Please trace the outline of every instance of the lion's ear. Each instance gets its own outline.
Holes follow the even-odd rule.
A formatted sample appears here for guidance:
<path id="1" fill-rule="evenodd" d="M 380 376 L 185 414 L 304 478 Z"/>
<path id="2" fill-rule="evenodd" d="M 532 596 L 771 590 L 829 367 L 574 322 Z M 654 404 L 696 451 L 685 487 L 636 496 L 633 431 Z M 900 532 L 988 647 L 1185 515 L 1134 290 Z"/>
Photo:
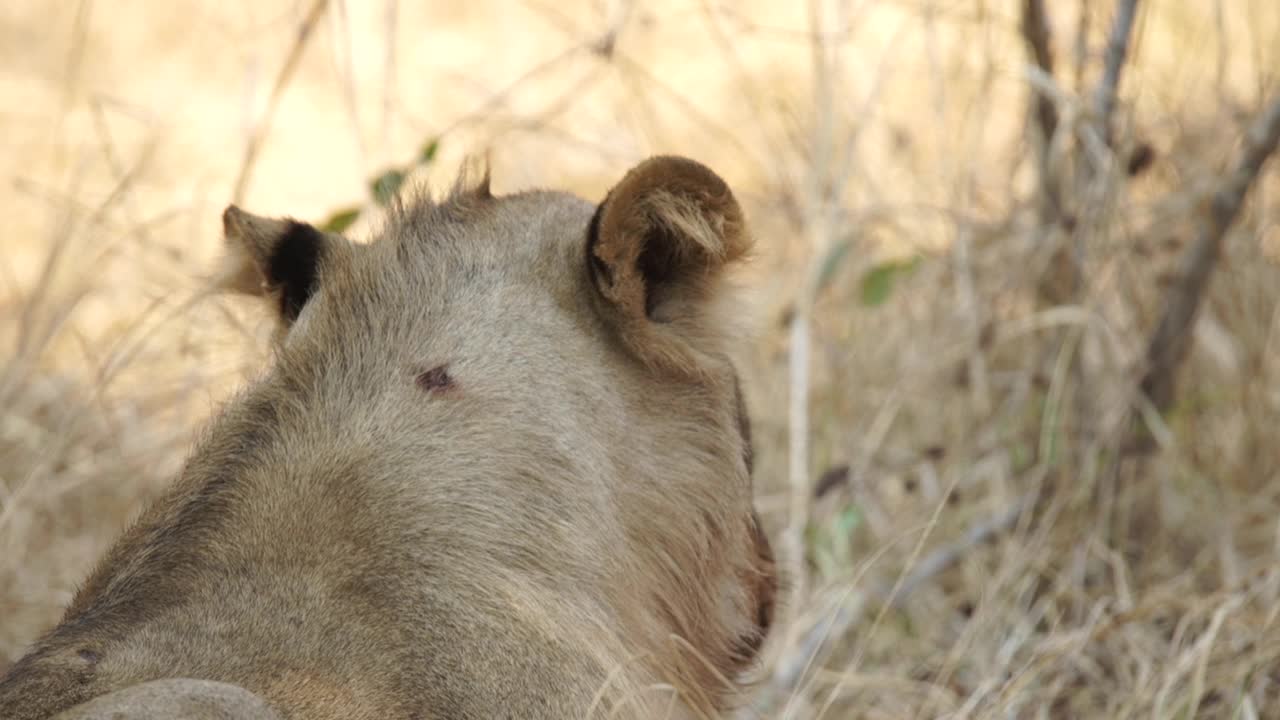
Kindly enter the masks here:
<path id="1" fill-rule="evenodd" d="M 727 184 L 709 168 L 686 158 L 661 156 L 649 159 L 631 170 L 611 191 L 599 207 L 588 231 L 587 251 L 593 283 L 624 340 L 647 361 L 657 365 L 687 364 L 688 353 L 710 348 L 700 347 L 709 334 L 708 308 L 717 295 L 724 270 L 745 257 L 751 246 L 740 207 Z"/>
<path id="2" fill-rule="evenodd" d="M 274 299 L 280 322 L 287 327 L 296 319 L 317 288 L 322 265 L 351 245 L 341 236 L 325 233 L 308 224 L 294 220 L 261 217 L 244 211 L 232 204 L 223 213 L 223 223 L 228 252 L 219 283 L 222 289 Z"/>

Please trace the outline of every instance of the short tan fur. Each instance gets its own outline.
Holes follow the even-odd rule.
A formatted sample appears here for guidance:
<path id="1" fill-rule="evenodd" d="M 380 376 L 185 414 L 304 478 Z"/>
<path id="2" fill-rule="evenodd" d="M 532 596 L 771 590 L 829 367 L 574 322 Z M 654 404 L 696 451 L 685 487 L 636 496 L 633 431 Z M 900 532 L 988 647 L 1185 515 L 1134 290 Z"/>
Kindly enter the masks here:
<path id="1" fill-rule="evenodd" d="M 217 415 L 172 487 L 111 548 L 75 596 L 62 621 L 0 680 L 0 716 L 12 719 L 173 716 L 175 706 L 195 717 L 379 719 L 570 718 L 591 715 L 711 717 L 731 708 L 772 618 L 776 581 L 771 551 L 753 510 L 749 427 L 730 353 L 737 333 L 727 275 L 751 247 L 741 210 L 724 181 L 690 159 L 658 156 L 632 169 L 598 206 L 564 193 L 537 191 L 494 197 L 486 180 L 461 182 L 445 200 L 407 200 L 370 244 L 357 244 L 299 222 L 261 218 L 232 207 L 223 216 L 229 251 L 221 282 L 228 290 L 262 296 L 280 321 L 275 362 Z"/>

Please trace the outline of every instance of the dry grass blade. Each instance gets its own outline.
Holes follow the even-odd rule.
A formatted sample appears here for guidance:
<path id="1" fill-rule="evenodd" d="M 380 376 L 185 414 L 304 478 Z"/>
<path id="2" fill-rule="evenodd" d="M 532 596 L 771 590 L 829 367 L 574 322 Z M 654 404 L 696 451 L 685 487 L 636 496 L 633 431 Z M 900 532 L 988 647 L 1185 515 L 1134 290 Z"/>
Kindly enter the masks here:
<path id="1" fill-rule="evenodd" d="M 822 655 L 825 648 L 840 642 L 848 631 L 861 619 L 868 600 L 875 600 L 883 604 L 884 609 L 900 608 L 914 591 L 929 580 L 952 566 L 970 551 L 1011 528 L 1034 501 L 1034 494 L 1028 494 L 995 515 L 971 526 L 957 539 L 930 552 L 914 563 L 911 571 L 892 583 L 877 583 L 842 603 L 830 617 L 812 626 L 795 645 L 792 652 L 778 660 L 769 688 L 770 696 L 780 696 L 795 690 L 807 669 L 812 667 L 814 659 Z"/>
<path id="2" fill-rule="evenodd" d="M 447 184 L 461 158 L 491 146 L 496 189 L 562 188 L 594 202 L 641 156 L 666 152 L 699 158 L 729 182 L 748 219 L 758 250 L 741 277 L 756 333 L 734 358 L 753 425 L 756 508 L 788 578 L 759 666 L 760 692 L 742 703 L 760 719 L 1270 718 L 1280 703 L 1280 454 L 1275 451 L 1280 411 L 1280 179 L 1275 161 L 1280 125 L 1280 4 L 1261 0 L 962 3 L 711 0 L 470 0 L 464 4 L 261 0 L 249 4 L 7 0 L 0 18 L 0 45 L 20 60 L 0 70 L 10 112 L 0 115 L 0 175 L 10 179 L 0 274 L 0 508 L 0 668 L 49 626 L 122 525 L 163 487 L 218 404 L 270 359 L 269 325 L 250 303 L 210 301 L 200 284 L 222 246 L 217 212 L 242 195 L 276 212 L 317 218 L 364 201 L 372 168 L 432 151 L 406 184 Z M 260 57 L 270 65 L 246 108 L 245 63 Z M 372 210 L 351 234 L 376 233 L 381 223 Z M 665 702 L 671 687 L 645 689 Z"/>

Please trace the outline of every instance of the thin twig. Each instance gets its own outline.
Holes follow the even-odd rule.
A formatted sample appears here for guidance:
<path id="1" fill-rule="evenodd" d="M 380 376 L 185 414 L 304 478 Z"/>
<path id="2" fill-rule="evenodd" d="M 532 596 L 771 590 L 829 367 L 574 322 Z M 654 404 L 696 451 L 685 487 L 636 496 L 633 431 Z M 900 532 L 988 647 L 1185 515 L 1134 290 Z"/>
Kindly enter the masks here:
<path id="1" fill-rule="evenodd" d="M 1038 492 L 1029 492 L 995 515 L 968 528 L 962 536 L 951 544 L 937 549 L 916 563 L 911 573 L 901 580 L 895 589 L 883 585 L 873 589 L 873 596 L 887 602 L 890 607 L 896 609 L 902 607 L 909 595 L 928 580 L 954 565 L 974 548 L 986 542 L 994 536 L 1011 528 L 1022 514 L 1035 500 Z"/>
<path id="2" fill-rule="evenodd" d="M 1051 165 L 1051 149 L 1059 124 L 1057 108 L 1053 97 L 1041 86 L 1032 84 L 1033 110 L 1039 137 L 1036 143 L 1036 154 L 1041 190 L 1040 218 L 1042 224 L 1050 224 L 1061 216 L 1061 202 L 1057 177 Z M 1040 75 L 1052 85 L 1054 77 L 1054 63 L 1051 47 L 1050 30 L 1043 0 L 1024 0 L 1021 24 L 1021 31 L 1032 60 Z"/>
<path id="3" fill-rule="evenodd" d="M 1078 12 L 1072 55 L 1073 61 L 1073 73 L 1072 77 L 1073 87 L 1077 92 L 1082 92 L 1084 85 L 1084 80 L 1088 57 L 1088 41 L 1090 26 L 1090 17 L 1089 0 L 1081 0 Z"/>
<path id="4" fill-rule="evenodd" d="M 1037 492 L 1028 492 L 997 514 L 971 526 L 956 540 L 929 553 L 915 563 L 911 572 L 892 583 L 882 582 L 855 594 L 825 620 L 814 625 L 793 646 L 792 651 L 778 661 L 767 691 L 762 698 L 776 698 L 792 692 L 806 670 L 826 649 L 846 636 L 849 629 L 859 621 L 870 600 L 880 601 L 889 609 L 900 609 L 910 594 L 932 578 L 951 567 L 975 548 L 1011 528 L 1036 499 Z"/>
<path id="5" fill-rule="evenodd" d="M 391 146 L 391 128 L 398 101 L 398 66 L 399 0 L 386 0 L 384 15 L 384 43 L 382 111 L 379 132 L 379 145 L 376 152 L 385 156 L 387 148 Z"/>
<path id="6" fill-rule="evenodd" d="M 341 66 L 340 72 L 344 105 L 354 138 L 362 174 L 367 176 L 370 170 L 369 151 L 362 131 L 352 39 L 352 28 L 347 9 L 346 0 L 336 0 L 335 11 L 331 17 L 335 20 L 333 31 L 335 37 L 334 48 L 337 63 Z"/>
<path id="7" fill-rule="evenodd" d="M 717 121 L 703 109 L 701 103 L 692 100 L 661 76 L 649 69 L 646 64 L 620 51 L 614 51 L 611 56 L 616 65 L 625 69 L 644 80 L 663 94 L 687 117 L 715 137 L 720 138 L 733 147 L 738 154 L 739 159 L 750 162 L 753 170 L 761 177 L 768 177 L 767 165 L 759 156 L 758 149 L 752 147 L 739 137 L 734 128 Z"/>
<path id="8" fill-rule="evenodd" d="M 314 0 L 311 6 L 298 29 L 296 38 L 277 77 L 262 116 L 250 132 L 239 174 L 235 183 L 232 195 L 233 201 L 239 204 L 242 200 L 262 143 L 269 131 L 271 122 L 284 90 L 288 86 L 313 31 L 328 5 L 328 0 Z"/>
<path id="9" fill-rule="evenodd" d="M 1226 232 L 1234 221 L 1255 179 L 1280 140 L 1280 98 L 1276 98 L 1259 116 L 1246 135 L 1240 161 L 1220 182 L 1200 220 L 1198 231 L 1183 260 L 1180 275 L 1166 294 L 1160 319 L 1148 345 L 1146 356 L 1146 370 L 1139 386 L 1160 412 L 1165 412 L 1172 403 L 1176 372 L 1187 350 L 1191 330 L 1211 275 L 1216 266 Z"/>
<path id="10" fill-rule="evenodd" d="M 1098 120 L 1102 127 L 1102 134 L 1107 146 L 1113 146 L 1114 140 L 1112 118 L 1122 70 L 1128 53 L 1129 41 L 1136 14 L 1137 0 L 1121 0 L 1111 30 L 1106 48 L 1103 78 L 1098 90 L 1097 108 Z"/>
<path id="11" fill-rule="evenodd" d="M 710 0 L 701 0 L 701 6 L 703 21 L 712 40 L 719 50 L 728 69 L 732 72 L 742 98 L 756 117 L 762 118 L 767 117 L 768 112 L 761 98 L 768 94 L 761 92 L 760 83 L 761 79 L 749 71 L 744 64 L 740 48 L 723 26 L 723 8 L 711 4 Z M 771 131 L 766 123 L 755 123 L 761 139 L 762 146 L 768 149 L 771 157 L 784 157 L 782 145 Z"/>
<path id="12" fill-rule="evenodd" d="M 520 88 L 537 77 L 545 75 L 586 51 L 590 51 L 593 46 L 592 41 L 575 44 L 540 62 L 490 96 L 476 108 L 457 118 L 432 134 L 436 137 L 441 138 L 475 122 L 486 120 L 504 104 Z"/>

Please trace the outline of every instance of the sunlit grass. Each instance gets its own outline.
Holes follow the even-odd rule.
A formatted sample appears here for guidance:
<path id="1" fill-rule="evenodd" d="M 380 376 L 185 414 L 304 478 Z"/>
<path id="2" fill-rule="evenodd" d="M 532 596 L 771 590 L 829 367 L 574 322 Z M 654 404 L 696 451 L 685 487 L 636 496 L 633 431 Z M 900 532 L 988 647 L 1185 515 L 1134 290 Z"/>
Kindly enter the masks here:
<path id="1" fill-rule="evenodd" d="M 527 3 L 333 3 L 286 79 L 244 191 L 250 209 L 323 221 L 343 209 L 362 208 L 350 231 L 359 239 L 377 225 L 376 179 L 406 169 L 405 183 L 447 186 L 465 157 L 489 150 L 496 192 L 554 185 L 597 199 L 632 163 L 655 151 L 692 155 L 727 176 L 746 206 L 761 248 L 750 273 L 764 330 L 743 356 L 758 445 L 758 504 L 788 563 L 793 588 L 749 706 L 763 717 L 1270 717 L 1280 706 L 1280 456 L 1274 448 L 1280 421 L 1280 171 L 1270 165 L 1228 240 L 1169 414 L 1148 418 L 1155 451 L 1135 456 L 1114 447 L 1136 372 L 1170 280 L 1218 175 L 1234 162 L 1248 120 L 1280 90 L 1280 5 L 1259 1 L 1143 3 L 1115 118 L 1123 140 L 1150 144 L 1155 160 L 1080 217 L 1087 278 L 1079 295 L 1047 303 L 1041 279 L 1061 230 L 1039 226 L 1035 213 L 1038 176 L 1028 129 L 1028 60 L 1018 28 L 1020 3 Z M 218 250 L 218 220 L 310 3 L 131 2 L 9 2 L 0 11 L 0 165 L 6 181 L 0 294 L 0 666 L 48 626 L 111 537 L 164 482 L 213 405 L 264 359 L 265 322 L 237 303 L 197 297 Z M 1060 112 L 1088 123 L 1111 4 L 1089 3 L 1084 54 L 1076 54 L 1077 3 L 1051 3 Z M 806 453 L 790 457 L 799 427 Z"/>

